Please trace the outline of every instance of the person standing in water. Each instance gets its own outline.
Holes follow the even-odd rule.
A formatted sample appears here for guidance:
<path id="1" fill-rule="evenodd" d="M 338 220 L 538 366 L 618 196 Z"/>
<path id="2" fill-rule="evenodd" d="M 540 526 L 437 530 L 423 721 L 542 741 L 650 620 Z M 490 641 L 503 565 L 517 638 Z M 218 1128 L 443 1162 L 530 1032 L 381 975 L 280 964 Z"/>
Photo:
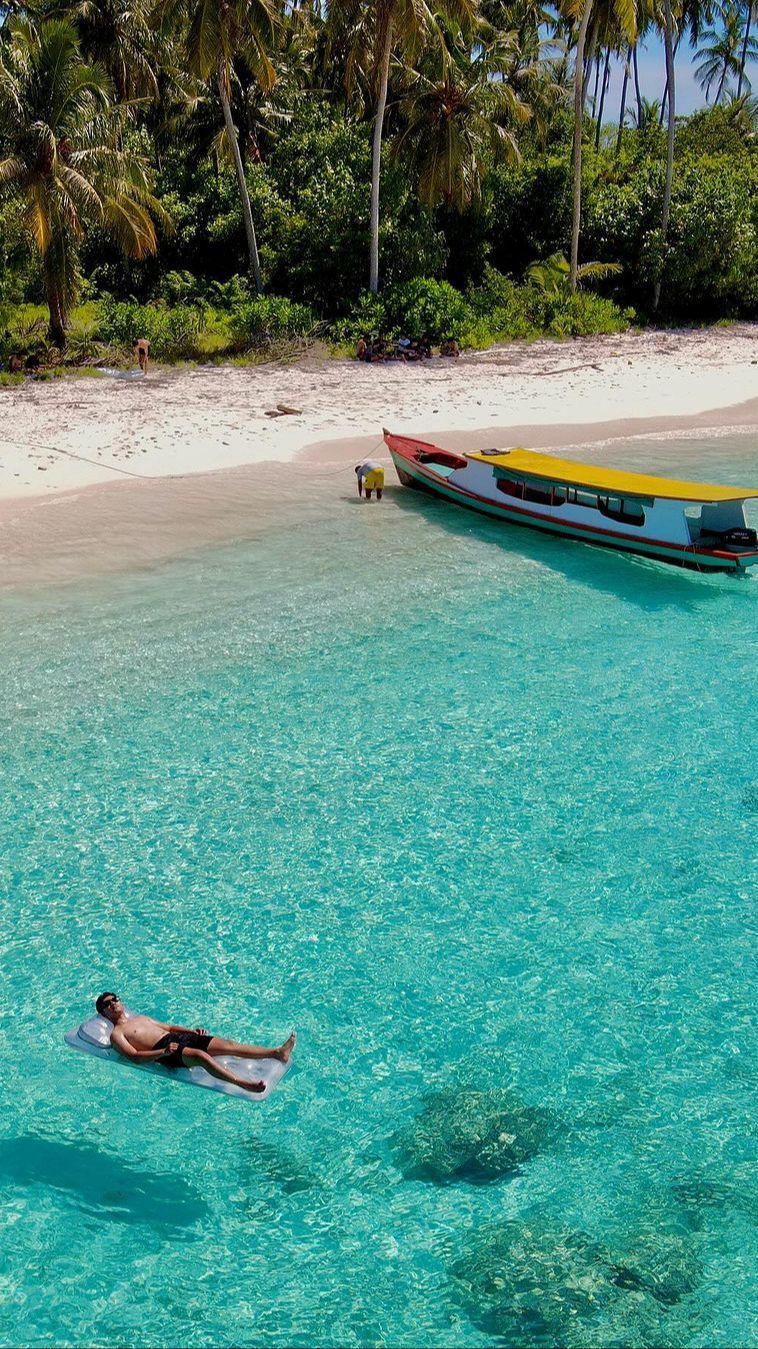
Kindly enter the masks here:
<path id="1" fill-rule="evenodd" d="M 384 484 L 384 469 L 382 465 L 375 461 L 368 459 L 354 466 L 357 478 L 358 492 L 359 498 L 365 492 L 366 499 L 370 501 L 372 490 L 376 491 L 377 501 L 382 499 Z"/>
<path id="2" fill-rule="evenodd" d="M 112 1024 L 111 1045 L 135 1063 L 157 1062 L 168 1068 L 201 1066 L 213 1076 L 258 1094 L 265 1090 L 265 1083 L 248 1081 L 237 1076 L 227 1068 L 216 1062 L 218 1055 L 250 1059 L 273 1058 L 287 1064 L 295 1044 L 294 1031 L 280 1047 L 270 1048 L 247 1044 L 209 1034 L 203 1027 L 193 1029 L 177 1024 L 162 1023 L 145 1015 L 128 1016 L 121 1000 L 114 992 L 104 992 L 99 995 L 95 1004 L 97 1012 Z"/>

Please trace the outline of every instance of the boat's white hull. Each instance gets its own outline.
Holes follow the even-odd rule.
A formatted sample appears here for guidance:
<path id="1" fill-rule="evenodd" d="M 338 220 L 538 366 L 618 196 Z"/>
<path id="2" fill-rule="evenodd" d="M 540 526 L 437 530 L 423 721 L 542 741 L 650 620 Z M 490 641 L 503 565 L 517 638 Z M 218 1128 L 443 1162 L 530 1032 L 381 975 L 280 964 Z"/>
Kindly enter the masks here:
<path id="1" fill-rule="evenodd" d="M 739 572 L 758 560 L 755 553 L 731 553 L 721 550 L 697 549 L 694 545 L 644 537 L 610 529 L 584 525 L 575 520 L 558 520 L 540 511 L 538 506 L 517 506 L 464 489 L 390 445 L 389 449 L 400 480 L 404 485 L 421 489 L 471 509 L 519 526 L 537 529 L 566 538 L 651 558 L 699 572 Z"/>

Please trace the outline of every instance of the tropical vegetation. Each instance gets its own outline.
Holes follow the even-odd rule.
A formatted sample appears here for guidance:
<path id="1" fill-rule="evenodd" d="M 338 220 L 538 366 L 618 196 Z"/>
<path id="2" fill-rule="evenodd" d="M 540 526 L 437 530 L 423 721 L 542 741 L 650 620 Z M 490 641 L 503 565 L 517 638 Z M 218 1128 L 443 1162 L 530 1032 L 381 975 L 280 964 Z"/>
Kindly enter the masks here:
<path id="1" fill-rule="evenodd" d="M 480 347 L 499 338 L 615 331 L 633 321 L 696 321 L 758 315 L 758 114 L 750 77 L 758 59 L 757 0 L 522 0 L 86 0 L 37 0 L 0 6 L 0 334 L 0 356 L 52 345 L 70 359 L 93 360 L 146 334 L 164 359 L 243 353 L 262 359 L 320 341 L 345 346 L 366 332 L 426 334 Z M 693 48 L 706 107 L 687 118 L 677 115 L 677 77 L 683 44 Z M 649 102 L 640 94 L 639 47 L 656 30 L 663 43 L 660 98 Z M 611 110 L 608 89 L 614 65 L 621 77 L 620 107 Z"/>

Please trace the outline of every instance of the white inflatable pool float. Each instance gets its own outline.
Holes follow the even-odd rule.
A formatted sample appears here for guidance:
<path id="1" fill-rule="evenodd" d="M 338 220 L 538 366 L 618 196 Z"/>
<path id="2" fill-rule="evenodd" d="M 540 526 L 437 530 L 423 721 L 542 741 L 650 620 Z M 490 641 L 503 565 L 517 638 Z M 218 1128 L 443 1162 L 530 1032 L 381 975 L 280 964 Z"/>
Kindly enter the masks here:
<path id="1" fill-rule="evenodd" d="M 220 1055 L 217 1062 L 246 1080 L 265 1082 L 265 1091 L 258 1093 L 250 1092 L 239 1086 L 215 1078 L 201 1067 L 166 1068 L 157 1062 L 137 1063 L 123 1055 L 111 1045 L 110 1038 L 113 1027 L 107 1019 L 99 1015 L 95 1015 L 84 1021 L 78 1028 L 65 1033 L 64 1042 L 71 1048 L 99 1058 L 137 1069 L 142 1072 L 160 1075 L 165 1081 L 176 1081 L 212 1090 L 249 1101 L 261 1102 L 275 1089 L 291 1065 L 272 1058 L 254 1060 Z"/>

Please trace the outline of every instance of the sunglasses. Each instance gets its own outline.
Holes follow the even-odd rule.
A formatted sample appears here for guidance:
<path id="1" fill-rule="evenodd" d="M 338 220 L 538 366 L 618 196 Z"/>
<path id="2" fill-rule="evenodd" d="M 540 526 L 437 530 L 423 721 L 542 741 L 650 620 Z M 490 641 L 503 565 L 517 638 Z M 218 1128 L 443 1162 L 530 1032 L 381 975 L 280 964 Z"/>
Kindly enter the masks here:
<path id="1" fill-rule="evenodd" d="M 101 1005 L 104 1009 L 111 1006 L 115 1006 L 119 999 L 115 997 L 104 1000 Z"/>

